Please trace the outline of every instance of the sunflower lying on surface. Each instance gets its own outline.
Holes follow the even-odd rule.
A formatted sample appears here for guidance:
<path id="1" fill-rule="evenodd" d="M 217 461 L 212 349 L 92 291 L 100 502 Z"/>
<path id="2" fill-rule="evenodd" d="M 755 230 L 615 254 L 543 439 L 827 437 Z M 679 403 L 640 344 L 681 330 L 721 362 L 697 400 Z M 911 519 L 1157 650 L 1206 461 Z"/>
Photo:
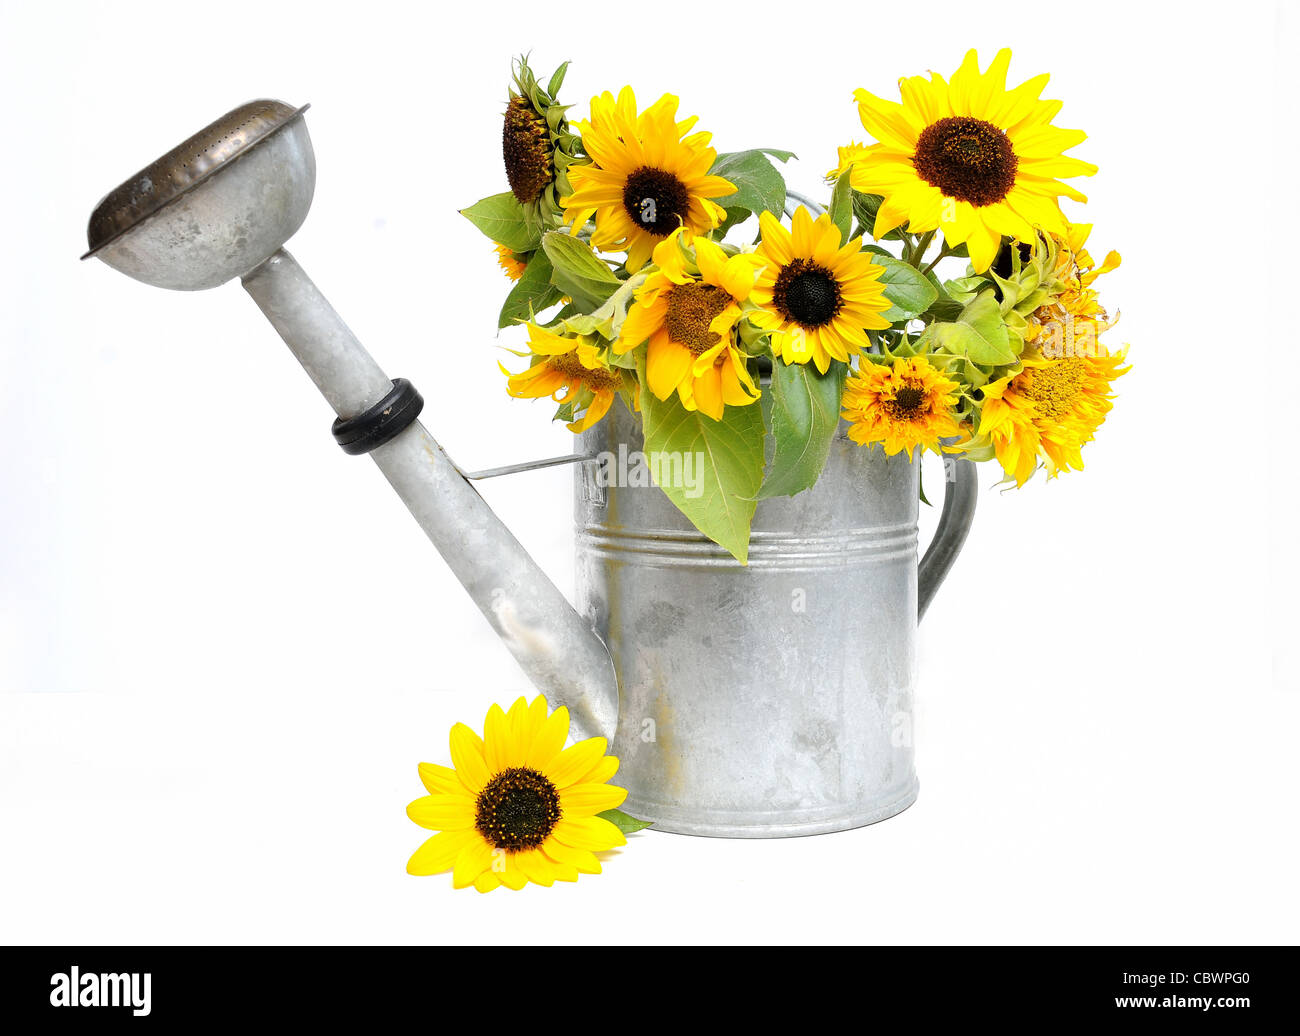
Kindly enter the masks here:
<path id="1" fill-rule="evenodd" d="M 983 71 L 972 49 L 953 74 L 902 77 L 897 102 L 858 89 L 858 117 L 871 139 L 838 147 L 828 206 L 790 203 L 779 166 L 793 155 L 769 148 L 719 153 L 671 94 L 641 110 L 630 87 L 592 97 L 587 118 L 570 123 L 558 95 L 567 62 L 542 86 L 524 60 L 519 61 L 502 131 L 508 191 L 464 211 L 497 244 L 501 265 L 515 283 L 498 319 L 501 326 L 528 325 L 530 368 L 508 376 L 513 397 L 554 397 L 570 430 L 587 431 L 616 405 L 640 416 L 648 451 L 685 452 L 705 443 L 719 461 L 706 467 L 700 505 L 673 499 L 697 528 L 745 562 L 749 535 L 734 522 L 739 503 L 753 510 L 756 484 L 792 495 L 816 484 L 842 414 L 852 441 L 912 460 L 926 451 L 997 463 L 1010 484 L 1083 467 L 1082 452 L 1113 406 L 1113 382 L 1129 368 L 1099 340 L 1115 324 L 1094 286 L 1098 276 L 1120 265 L 1113 251 L 1097 266 L 1085 247 L 1092 225 L 1070 221 L 1060 205 L 1087 199 L 1066 181 L 1098 170 L 1068 152 L 1084 141 L 1084 132 L 1055 125 L 1061 103 L 1043 98 L 1046 74 L 1009 87 L 1010 51 L 1003 49 Z"/>
<path id="2" fill-rule="evenodd" d="M 619 827 L 597 814 L 617 808 L 626 796 L 626 790 L 607 784 L 617 771 L 619 760 L 606 754 L 606 740 L 596 737 L 565 749 L 570 720 L 563 706 L 548 715 L 546 699 L 538 695 L 530 704 L 520 697 L 507 712 L 494 704 L 486 715 L 482 739 L 465 724 L 457 724 L 449 734 L 452 768 L 421 762 L 418 773 L 429 794 L 410 803 L 406 813 L 418 825 L 438 832 L 421 845 L 410 858 L 406 870 L 417 876 L 452 871 L 455 888 L 473 887 L 485 893 L 503 885 L 517 891 L 530 882 L 548 887 L 556 881 L 576 882 L 580 873 L 598 874 L 602 868 L 596 853 L 626 844 Z"/>

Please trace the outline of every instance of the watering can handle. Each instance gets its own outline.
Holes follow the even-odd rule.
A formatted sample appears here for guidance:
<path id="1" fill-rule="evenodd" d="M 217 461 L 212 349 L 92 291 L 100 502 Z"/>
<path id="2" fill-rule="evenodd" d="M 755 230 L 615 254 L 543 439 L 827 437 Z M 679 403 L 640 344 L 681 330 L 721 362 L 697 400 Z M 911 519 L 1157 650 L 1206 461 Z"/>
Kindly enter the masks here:
<path id="1" fill-rule="evenodd" d="M 919 565 L 918 608 L 918 621 L 922 618 L 960 551 L 971 527 L 977 501 L 977 479 L 975 463 L 946 453 L 943 457 L 945 476 L 945 494 L 943 507 L 936 532 Z"/>

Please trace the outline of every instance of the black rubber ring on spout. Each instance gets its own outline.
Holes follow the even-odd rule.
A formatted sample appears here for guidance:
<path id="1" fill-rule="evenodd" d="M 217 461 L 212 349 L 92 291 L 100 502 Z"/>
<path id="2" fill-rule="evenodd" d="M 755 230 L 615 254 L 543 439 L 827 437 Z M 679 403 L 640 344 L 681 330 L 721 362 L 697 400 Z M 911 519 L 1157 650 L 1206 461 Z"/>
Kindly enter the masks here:
<path id="1" fill-rule="evenodd" d="M 423 407 L 424 399 L 406 378 L 393 379 L 393 389 L 377 403 L 363 413 L 347 419 L 339 418 L 332 423 L 332 434 L 344 452 L 350 455 L 363 455 L 390 441 L 417 419 Z"/>

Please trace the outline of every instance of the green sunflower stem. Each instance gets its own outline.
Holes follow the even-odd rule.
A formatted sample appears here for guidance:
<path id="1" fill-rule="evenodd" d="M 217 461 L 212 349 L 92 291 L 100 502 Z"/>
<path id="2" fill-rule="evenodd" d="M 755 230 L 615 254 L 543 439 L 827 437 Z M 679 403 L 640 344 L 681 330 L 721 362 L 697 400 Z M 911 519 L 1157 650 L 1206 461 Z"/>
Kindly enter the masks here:
<path id="1" fill-rule="evenodd" d="M 921 268 L 921 260 L 923 259 L 933 240 L 936 232 L 932 230 L 926 232 L 920 236 L 915 245 L 910 251 L 906 261 L 911 265 L 919 269 Z"/>

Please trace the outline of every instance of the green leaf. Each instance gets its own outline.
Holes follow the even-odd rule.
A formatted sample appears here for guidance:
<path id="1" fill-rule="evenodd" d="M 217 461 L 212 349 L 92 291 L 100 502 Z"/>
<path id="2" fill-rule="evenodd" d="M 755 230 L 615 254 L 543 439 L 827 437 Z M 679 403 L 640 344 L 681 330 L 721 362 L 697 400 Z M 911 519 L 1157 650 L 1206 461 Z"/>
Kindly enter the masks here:
<path id="1" fill-rule="evenodd" d="M 728 551 L 743 564 L 747 562 L 750 528 L 763 478 L 765 432 L 761 405 L 727 406 L 719 422 L 697 411 L 686 411 L 675 393 L 660 402 L 646 386 L 644 359 L 638 359 L 645 447 L 649 459 L 677 453 L 684 463 L 690 458 L 692 479 L 660 487 L 699 531 Z"/>
<path id="2" fill-rule="evenodd" d="M 938 320 L 954 321 L 958 319 L 962 310 L 963 306 L 948 295 L 934 270 L 930 270 L 926 276 L 936 291 L 936 299 L 928 308 L 925 315 L 929 315 Z"/>
<path id="3" fill-rule="evenodd" d="M 826 375 L 820 374 L 813 364 L 786 364 L 778 360 L 773 362 L 771 417 L 775 451 L 759 494 L 760 498 L 794 495 L 814 485 L 826 463 L 840 419 L 840 406 L 847 365 L 834 362 Z"/>
<path id="4" fill-rule="evenodd" d="M 741 207 L 725 208 L 726 217 L 722 223 L 712 232 L 717 240 L 721 240 L 734 227 L 745 222 L 752 216 L 751 210 Z"/>
<path id="5" fill-rule="evenodd" d="M 931 324 L 917 344 L 965 357 L 974 364 L 992 366 L 1014 362 L 1017 356 L 1000 313 L 1000 309 L 991 289 L 982 293 L 964 308 L 956 322 Z"/>
<path id="6" fill-rule="evenodd" d="M 847 168 L 840 175 L 835 184 L 832 194 L 829 211 L 832 221 L 840 231 L 841 243 L 846 243 L 852 238 L 853 214 L 853 193 L 850 182 L 850 172 Z"/>
<path id="7" fill-rule="evenodd" d="M 551 282 L 553 267 L 547 255 L 539 249 L 530 258 L 524 272 L 507 297 L 500 313 L 498 327 L 504 328 L 532 318 L 538 313 L 559 302 L 563 295 Z"/>
<path id="8" fill-rule="evenodd" d="M 966 355 L 974 364 L 995 365 L 1013 362 L 1017 358 L 1010 346 L 1008 332 L 1002 318 L 999 305 L 992 289 L 982 293 L 973 301 L 966 305 L 958 319 L 957 326 L 969 326 L 980 343 L 967 348 Z"/>
<path id="9" fill-rule="evenodd" d="M 563 231 L 550 231 L 542 239 L 542 247 L 553 266 L 552 283 L 582 308 L 591 309 L 601 306 L 622 284 L 605 262 L 598 258 L 587 243 Z"/>
<path id="10" fill-rule="evenodd" d="M 652 822 L 638 819 L 630 816 L 617 809 L 612 809 L 601 812 L 597 815 L 615 825 L 625 835 L 643 830 L 652 826 Z"/>
<path id="11" fill-rule="evenodd" d="M 727 209 L 744 209 L 756 214 L 767 210 L 779 218 L 783 212 L 786 198 L 785 180 L 765 155 L 765 151 L 785 160 L 791 153 L 756 148 L 748 151 L 718 155 L 709 173 L 724 178 L 736 185 L 736 192 L 714 200 Z"/>
<path id="12" fill-rule="evenodd" d="M 938 290 L 925 275 L 913 266 L 891 256 L 873 250 L 873 262 L 883 267 L 884 271 L 878 279 L 884 287 L 884 295 L 891 303 L 891 307 L 882 313 L 882 317 L 892 323 L 910 320 L 926 311 L 938 297 Z"/>
<path id="13" fill-rule="evenodd" d="M 485 198 L 461 212 L 490 239 L 518 253 L 529 253 L 536 249 L 540 241 L 540 230 L 535 226 L 530 226 L 526 220 L 523 208 L 513 194 L 509 191 Z"/>

